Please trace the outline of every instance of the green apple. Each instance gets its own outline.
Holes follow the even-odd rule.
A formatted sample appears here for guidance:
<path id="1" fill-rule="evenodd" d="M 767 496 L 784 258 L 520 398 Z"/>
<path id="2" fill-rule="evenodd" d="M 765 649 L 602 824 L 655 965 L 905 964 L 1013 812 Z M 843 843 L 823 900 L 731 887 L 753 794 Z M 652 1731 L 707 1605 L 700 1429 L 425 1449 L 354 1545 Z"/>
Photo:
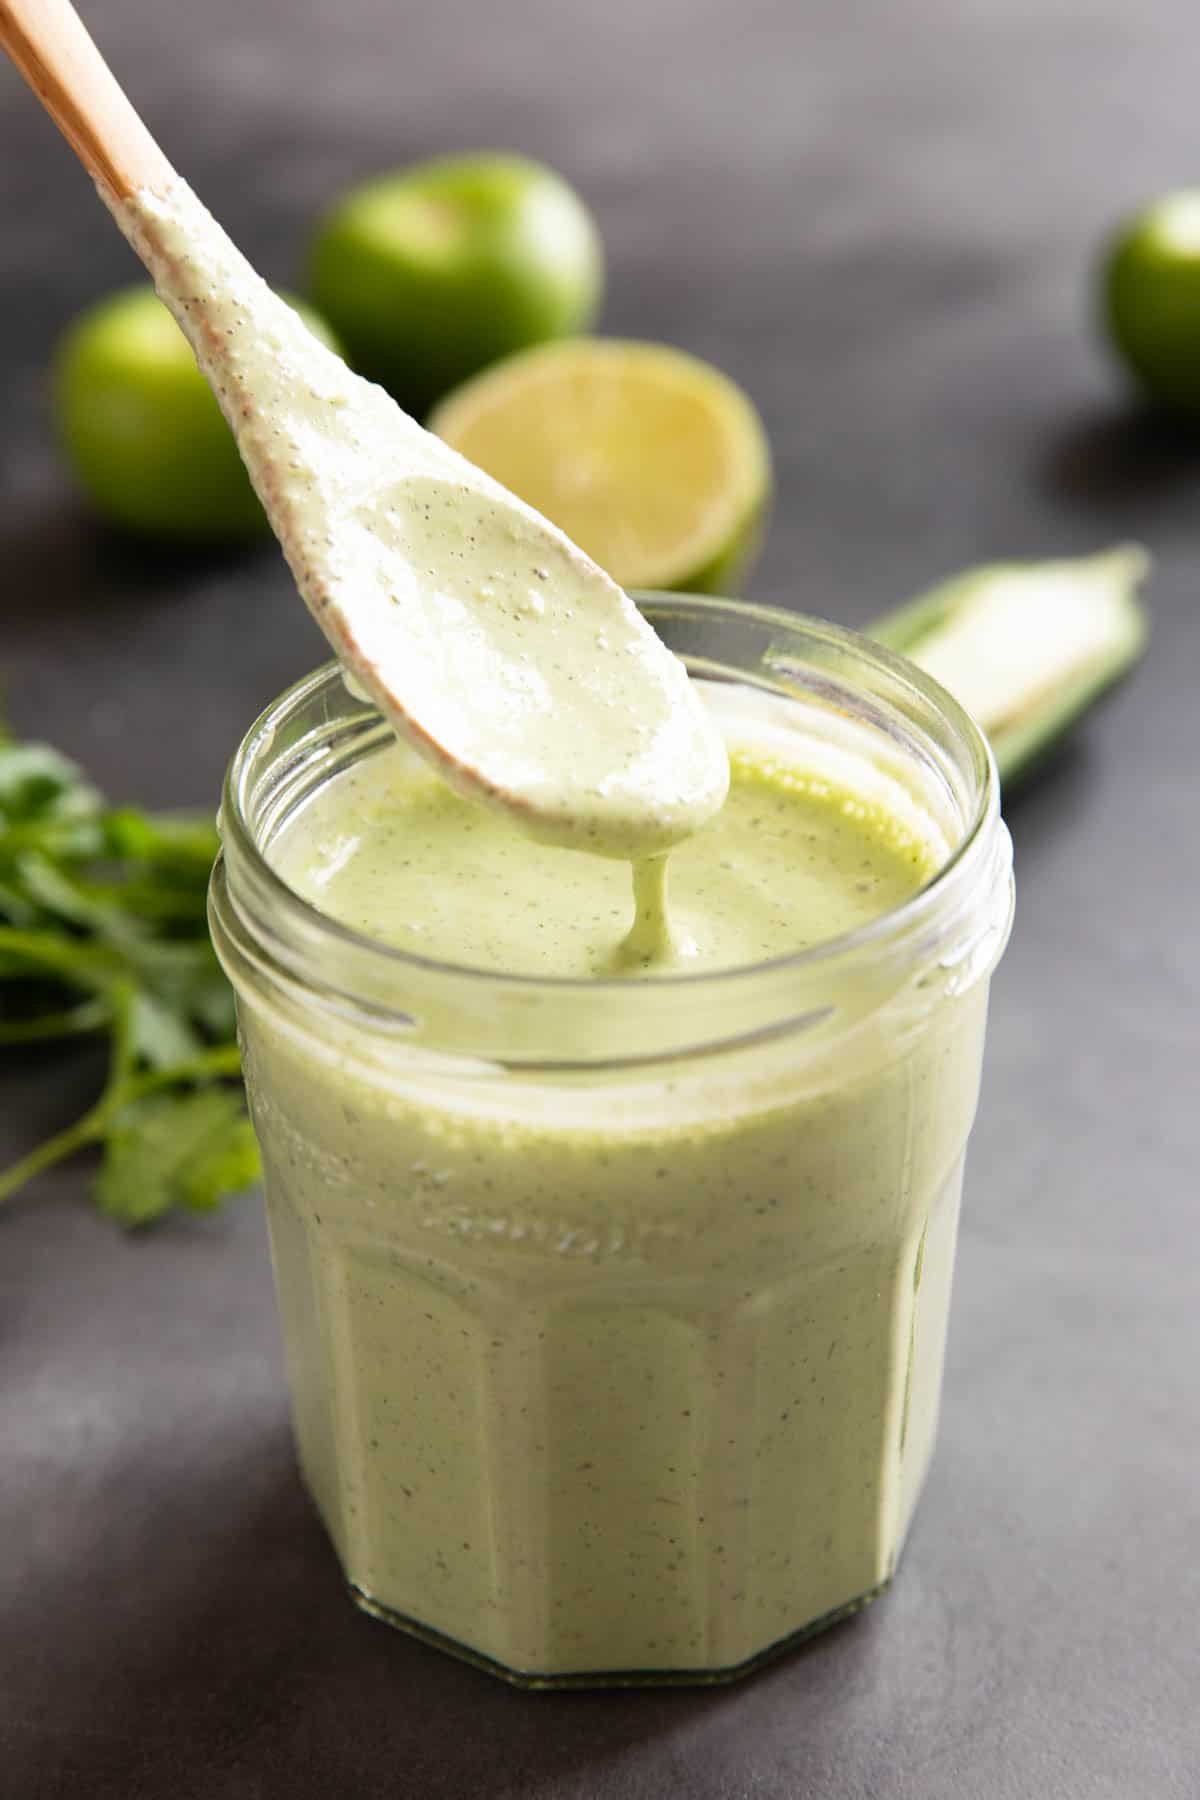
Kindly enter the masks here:
<path id="1" fill-rule="evenodd" d="M 1168 194 L 1126 223 L 1108 248 L 1102 267 L 1102 303 L 1107 327 L 1116 348 L 1142 389 L 1157 403 L 1176 412 L 1200 416 L 1200 188 Z"/>
<path id="2" fill-rule="evenodd" d="M 420 417 L 441 395 L 492 362 L 516 350 L 584 330 L 596 314 L 603 286 L 603 252 L 595 222 L 575 191 L 551 169 L 512 154 L 486 153 L 436 160 L 384 175 L 349 192 L 320 224 L 312 249 L 310 292 L 341 338 L 356 369 L 387 387 L 405 408 Z"/>
<path id="3" fill-rule="evenodd" d="M 55 423 L 64 454 L 78 481 L 98 511 L 113 522 L 144 534 L 187 540 L 232 541 L 264 533 L 268 527 L 228 427 L 180 329 L 148 283 L 114 293 L 86 310 L 67 330 L 55 354 L 53 393 Z M 339 348 L 327 327 L 307 306 L 291 301 L 311 331 L 333 349 Z"/>

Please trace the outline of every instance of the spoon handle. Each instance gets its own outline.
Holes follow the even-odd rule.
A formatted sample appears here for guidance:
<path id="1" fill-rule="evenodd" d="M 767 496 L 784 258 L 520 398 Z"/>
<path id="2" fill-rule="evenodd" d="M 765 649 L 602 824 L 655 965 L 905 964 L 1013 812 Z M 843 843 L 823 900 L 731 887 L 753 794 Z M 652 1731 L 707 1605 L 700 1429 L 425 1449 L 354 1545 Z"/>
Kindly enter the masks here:
<path id="1" fill-rule="evenodd" d="M 174 177 L 172 167 L 108 67 L 69 0 L 0 0 L 0 43 L 94 180 L 118 200 L 143 187 L 161 189 Z"/>

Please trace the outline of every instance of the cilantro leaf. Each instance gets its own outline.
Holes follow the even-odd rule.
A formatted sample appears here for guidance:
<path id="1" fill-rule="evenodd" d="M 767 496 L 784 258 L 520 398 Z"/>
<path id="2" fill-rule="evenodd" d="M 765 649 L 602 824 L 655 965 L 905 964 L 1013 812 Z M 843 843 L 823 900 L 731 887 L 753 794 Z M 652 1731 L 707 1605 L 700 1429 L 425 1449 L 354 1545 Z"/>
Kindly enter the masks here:
<path id="1" fill-rule="evenodd" d="M 95 1188 L 100 1211 L 124 1226 L 137 1227 L 152 1223 L 177 1208 L 201 1212 L 216 1209 L 227 1194 L 239 1192 L 257 1181 L 259 1170 L 257 1143 L 238 1094 L 226 1088 L 210 1086 L 179 1093 L 158 1093 L 124 1107 L 108 1125 L 103 1160 Z"/>
<path id="2" fill-rule="evenodd" d="M 39 1173 L 89 1145 L 103 1153 L 95 1195 L 103 1213 L 126 1224 L 147 1223 L 180 1207 L 207 1210 L 256 1179 L 257 1153 L 239 1085 L 240 1079 L 233 997 L 207 935 L 206 902 L 209 875 L 219 844 L 212 818 L 149 814 L 131 806 L 112 808 L 78 765 L 48 745 L 17 741 L 0 720 L 0 1046 L 107 1032 L 110 1068 L 101 1093 L 87 1113 L 0 1173 L 0 1203 Z"/>
<path id="3" fill-rule="evenodd" d="M 131 996 L 129 1030 L 133 1056 L 151 1068 L 162 1070 L 192 1058 L 201 1048 L 200 1039 L 184 1015 L 167 1004 L 149 989 L 138 989 Z"/>
<path id="4" fill-rule="evenodd" d="M 92 787 L 76 764 L 48 745 L 30 742 L 21 743 L 10 740 L 0 745 L 0 808 L 7 826 L 44 822 L 51 819 L 95 818 L 101 809 L 102 801 L 98 791 Z"/>

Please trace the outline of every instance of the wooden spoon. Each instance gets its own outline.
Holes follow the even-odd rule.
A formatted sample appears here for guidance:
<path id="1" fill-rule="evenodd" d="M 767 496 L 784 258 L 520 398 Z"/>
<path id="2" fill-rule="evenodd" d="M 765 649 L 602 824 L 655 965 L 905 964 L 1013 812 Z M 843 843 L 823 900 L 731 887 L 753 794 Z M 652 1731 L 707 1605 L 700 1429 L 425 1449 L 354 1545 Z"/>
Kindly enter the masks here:
<path id="1" fill-rule="evenodd" d="M 659 855 L 720 808 L 729 780 L 724 742 L 682 669 L 617 585 L 553 525 L 418 425 L 377 387 L 352 374 L 264 284 L 170 165 L 110 72 L 68 0 L 0 0 L 0 41 L 75 150 L 186 334 L 222 407 L 302 594 L 347 671 L 402 735 L 462 791 L 502 806 L 539 839 L 639 861 Z"/>

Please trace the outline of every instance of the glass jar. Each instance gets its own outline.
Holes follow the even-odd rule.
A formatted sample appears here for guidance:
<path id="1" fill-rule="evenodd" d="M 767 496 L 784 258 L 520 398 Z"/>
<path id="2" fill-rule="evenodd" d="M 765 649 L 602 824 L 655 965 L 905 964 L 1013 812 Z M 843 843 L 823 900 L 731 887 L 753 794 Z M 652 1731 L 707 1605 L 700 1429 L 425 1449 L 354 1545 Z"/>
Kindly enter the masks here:
<path id="1" fill-rule="evenodd" d="M 863 771 L 946 845 L 941 872 L 901 907 L 834 941 L 754 967 L 645 981 L 529 979 L 439 963 L 386 947 L 320 915 L 272 871 L 271 843 L 315 789 L 392 738 L 330 665 L 288 691 L 250 729 L 227 776 L 210 910 L 215 944 L 237 992 L 248 1094 L 262 1149 L 273 1258 L 300 1462 L 357 1602 L 368 1611 L 514 1680 L 532 1685 L 716 1680 L 734 1675 L 876 1596 L 892 1577 L 934 1444 L 965 1146 L 977 1103 L 989 977 L 1008 937 L 1012 905 L 1011 855 L 989 749 L 967 714 L 919 670 L 853 634 L 783 612 L 718 600 L 645 596 L 646 615 L 718 703 L 753 707 L 851 785 Z"/>

